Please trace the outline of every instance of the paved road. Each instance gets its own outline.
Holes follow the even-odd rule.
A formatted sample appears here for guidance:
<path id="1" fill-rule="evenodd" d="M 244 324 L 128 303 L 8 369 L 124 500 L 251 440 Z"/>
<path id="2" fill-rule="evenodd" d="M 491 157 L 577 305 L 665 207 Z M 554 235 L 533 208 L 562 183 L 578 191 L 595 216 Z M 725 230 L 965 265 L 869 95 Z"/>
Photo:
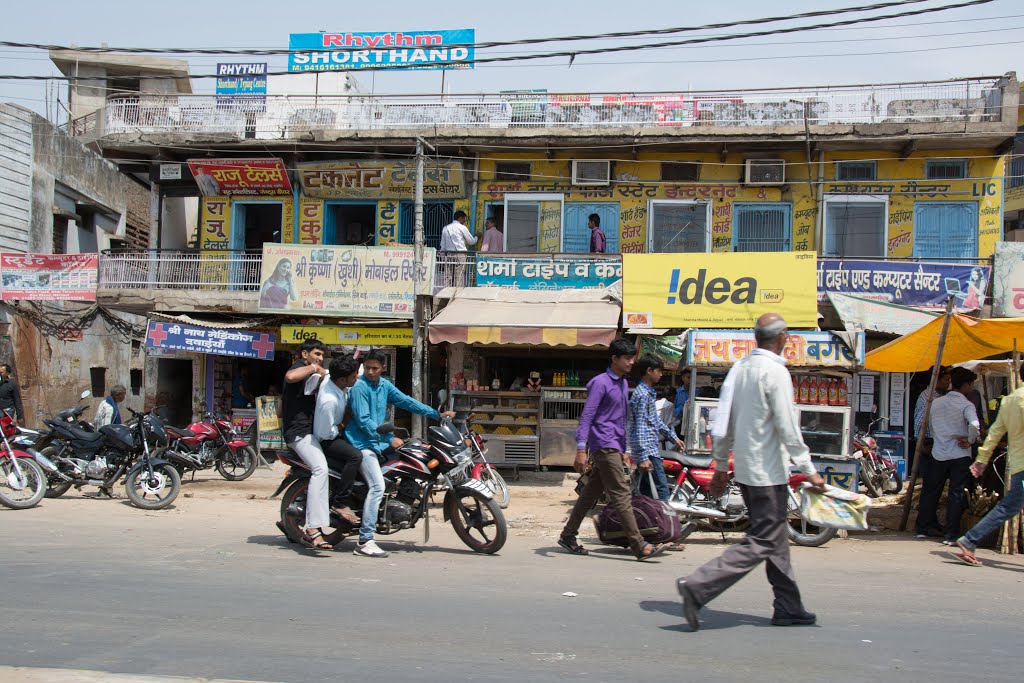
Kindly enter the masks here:
<path id="1" fill-rule="evenodd" d="M 0 586 L 0 663 L 6 665 L 266 681 L 388 680 L 399 681 L 699 680 L 716 681 L 884 680 L 889 681 L 1019 680 L 1016 604 L 1022 594 L 1024 560 L 984 554 L 999 565 L 977 570 L 945 560 L 940 545 L 875 534 L 831 542 L 822 549 L 795 549 L 795 563 L 808 606 L 819 613 L 821 627 L 782 629 L 769 626 L 770 598 L 762 573 L 747 578 L 705 611 L 703 631 L 687 632 L 672 580 L 722 550 L 721 539 L 702 533 L 683 554 L 640 564 L 620 552 L 599 549 L 586 559 L 559 553 L 550 530 L 515 529 L 500 557 L 477 556 L 463 549 L 452 532 L 435 518 L 429 545 L 417 529 L 381 545 L 395 551 L 386 561 L 354 557 L 347 543 L 341 552 L 316 554 L 285 542 L 274 526 L 277 502 L 212 493 L 208 498 L 181 499 L 175 509 L 149 514 L 117 501 L 70 498 L 47 502 L 32 511 L 0 510 Z"/>

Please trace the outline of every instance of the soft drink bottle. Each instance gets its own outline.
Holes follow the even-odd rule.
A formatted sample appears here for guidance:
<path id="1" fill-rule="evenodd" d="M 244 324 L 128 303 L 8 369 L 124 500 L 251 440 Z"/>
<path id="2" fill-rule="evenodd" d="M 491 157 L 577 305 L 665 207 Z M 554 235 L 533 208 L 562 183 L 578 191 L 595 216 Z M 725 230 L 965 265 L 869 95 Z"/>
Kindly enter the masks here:
<path id="1" fill-rule="evenodd" d="M 806 375 L 801 378 L 799 385 L 799 392 L 798 403 L 805 404 L 809 402 L 809 383 L 808 378 Z"/>
<path id="2" fill-rule="evenodd" d="M 833 378 L 829 385 L 828 400 L 828 404 L 832 406 L 839 405 L 839 396 L 838 379 Z"/>
<path id="3" fill-rule="evenodd" d="M 848 391 L 848 387 L 845 379 L 841 379 L 839 383 L 838 389 L 839 395 L 839 405 L 844 406 L 848 405 L 849 401 Z"/>
<path id="4" fill-rule="evenodd" d="M 808 403 L 813 405 L 818 403 L 818 393 L 819 389 L 817 377 L 811 377 L 809 381 L 808 392 Z"/>

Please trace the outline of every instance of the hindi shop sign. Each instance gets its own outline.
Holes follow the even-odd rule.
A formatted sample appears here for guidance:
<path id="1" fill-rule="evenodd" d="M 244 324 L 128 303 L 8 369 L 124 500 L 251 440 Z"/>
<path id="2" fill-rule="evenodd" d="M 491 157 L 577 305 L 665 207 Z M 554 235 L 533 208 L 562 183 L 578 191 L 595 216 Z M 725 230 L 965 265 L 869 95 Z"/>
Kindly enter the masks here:
<path id="1" fill-rule="evenodd" d="M 621 261 L 616 260 L 602 260 L 571 258 L 516 258 L 481 255 L 476 258 L 477 285 L 513 289 L 542 290 L 577 289 L 603 289 L 622 279 Z"/>
<path id="2" fill-rule="evenodd" d="M 461 69 L 473 68 L 475 35 L 474 28 L 438 31 L 334 33 L 310 33 L 290 34 L 288 71 L 293 72 L 316 72 L 379 68 Z"/>
<path id="3" fill-rule="evenodd" d="M 275 334 L 221 328 L 210 328 L 179 324 L 172 322 L 161 322 L 149 321 L 145 346 L 155 349 L 198 353 L 264 360 L 274 360 Z"/>
<path id="4" fill-rule="evenodd" d="M 412 199 L 415 193 L 416 173 L 415 163 L 402 161 L 355 161 L 330 163 L 307 163 L 298 165 L 299 182 L 306 197 L 325 198 L 363 198 L 374 199 L 385 198 Z M 424 196 L 428 199 L 463 198 L 465 194 L 462 161 L 429 161 L 425 164 L 424 177 Z"/>
<path id="5" fill-rule="evenodd" d="M 865 339 L 863 331 L 854 335 L 855 342 L 851 348 L 838 336 L 826 331 L 792 331 L 782 354 L 790 367 L 819 367 L 850 368 L 862 366 L 865 352 Z M 730 366 L 750 354 L 757 345 L 752 331 L 732 330 L 692 330 L 689 336 L 687 350 L 688 365 L 703 367 Z"/>
<path id="6" fill-rule="evenodd" d="M 424 294 L 432 292 L 435 250 L 431 248 L 425 248 L 422 264 L 415 263 L 413 247 L 367 247 L 264 244 L 258 310 L 263 313 L 300 314 L 408 319 L 413 317 L 415 291 Z"/>
<path id="7" fill-rule="evenodd" d="M 848 294 L 867 299 L 889 302 L 912 307 L 943 309 L 950 293 L 956 297 L 956 307 L 963 311 L 980 309 L 984 303 L 985 294 L 991 273 L 990 267 L 980 265 L 930 262 L 908 262 L 873 260 L 820 259 L 817 268 L 818 301 L 826 301 L 828 293 Z"/>
<path id="8" fill-rule="evenodd" d="M 292 188 L 283 160 L 278 158 L 257 158 L 217 159 L 190 159 L 188 163 L 197 185 L 204 196 L 292 196 Z"/>
<path id="9" fill-rule="evenodd" d="M 817 326 L 817 303 L 815 293 L 815 254 L 803 252 L 778 252 L 774 253 L 713 253 L 623 254 L 623 297 L 624 325 L 628 328 L 654 328 L 723 327 L 750 328 L 760 315 L 770 312 L 781 314 L 791 328 Z"/>
<path id="10" fill-rule="evenodd" d="M 0 300 L 95 301 L 98 275 L 98 253 L 56 255 L 38 254 L 0 253 Z"/>

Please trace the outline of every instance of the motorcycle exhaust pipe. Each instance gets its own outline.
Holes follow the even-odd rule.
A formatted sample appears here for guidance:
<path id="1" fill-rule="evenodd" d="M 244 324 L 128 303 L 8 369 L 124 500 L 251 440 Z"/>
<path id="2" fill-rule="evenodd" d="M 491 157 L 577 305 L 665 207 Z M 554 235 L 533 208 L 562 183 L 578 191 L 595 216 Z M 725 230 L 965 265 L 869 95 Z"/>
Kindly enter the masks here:
<path id="1" fill-rule="evenodd" d="M 668 504 L 674 510 L 681 513 L 693 516 L 716 519 L 723 519 L 729 517 L 728 513 L 723 511 L 711 508 L 697 507 L 690 506 L 679 502 L 673 501 Z"/>
<path id="2" fill-rule="evenodd" d="M 32 455 L 34 460 L 46 471 L 51 474 L 58 473 L 58 467 L 48 458 L 38 451 L 30 448 L 28 452 Z"/>

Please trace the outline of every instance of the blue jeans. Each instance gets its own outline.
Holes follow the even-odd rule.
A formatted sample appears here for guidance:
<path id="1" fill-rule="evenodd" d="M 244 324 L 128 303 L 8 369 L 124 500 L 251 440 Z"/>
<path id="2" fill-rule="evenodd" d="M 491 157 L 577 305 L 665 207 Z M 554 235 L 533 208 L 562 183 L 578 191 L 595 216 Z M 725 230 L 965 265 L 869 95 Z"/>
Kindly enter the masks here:
<path id="1" fill-rule="evenodd" d="M 1019 513 L 1024 509 L 1024 471 L 1012 476 L 1009 489 L 1003 496 L 999 503 L 977 524 L 960 538 L 959 542 L 973 551 L 983 539 L 993 532 L 1003 523 Z"/>
<path id="2" fill-rule="evenodd" d="M 647 472 L 640 470 L 638 474 L 640 478 L 640 492 L 644 495 L 657 498 L 663 501 L 668 501 L 670 496 L 670 488 L 661 458 L 650 458 L 653 467 L 649 471 L 651 476 L 653 477 L 656 493 L 650 491 L 650 478 Z"/>
<path id="3" fill-rule="evenodd" d="M 361 521 L 361 525 L 359 533 L 359 543 L 363 544 L 373 540 L 378 518 L 379 510 L 384 493 L 385 485 L 378 456 L 373 450 L 361 450 L 363 459 L 360 471 L 368 487 L 368 492 L 365 499 Z"/>

